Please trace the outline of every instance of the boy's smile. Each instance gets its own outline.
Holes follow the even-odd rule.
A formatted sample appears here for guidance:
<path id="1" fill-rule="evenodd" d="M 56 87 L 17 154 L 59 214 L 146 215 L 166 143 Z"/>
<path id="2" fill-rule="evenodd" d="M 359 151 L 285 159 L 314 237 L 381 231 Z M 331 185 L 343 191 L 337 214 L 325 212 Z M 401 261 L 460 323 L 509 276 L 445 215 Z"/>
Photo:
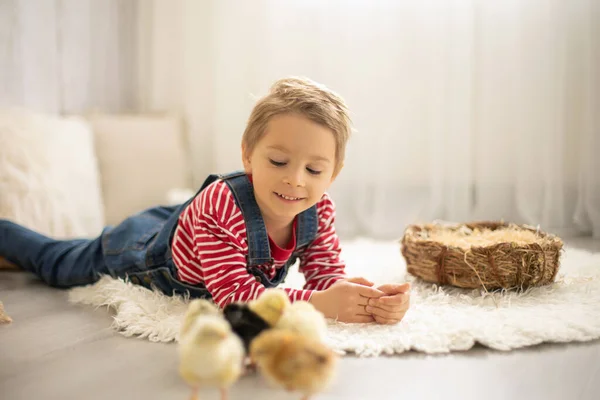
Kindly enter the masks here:
<path id="1" fill-rule="evenodd" d="M 251 175 L 256 199 L 268 227 L 281 227 L 291 223 L 296 215 L 316 204 L 333 181 L 336 157 L 336 147 L 334 135 L 329 129 L 302 116 L 294 114 L 283 114 L 271 118 L 263 136 L 254 147 L 250 155 L 244 148 L 242 151 L 245 171 Z"/>
<path id="2" fill-rule="evenodd" d="M 276 192 L 274 192 L 278 197 L 284 201 L 293 203 L 301 200 L 302 200 L 306 199 L 302 197 L 293 197 L 287 196 L 283 194 Z"/>

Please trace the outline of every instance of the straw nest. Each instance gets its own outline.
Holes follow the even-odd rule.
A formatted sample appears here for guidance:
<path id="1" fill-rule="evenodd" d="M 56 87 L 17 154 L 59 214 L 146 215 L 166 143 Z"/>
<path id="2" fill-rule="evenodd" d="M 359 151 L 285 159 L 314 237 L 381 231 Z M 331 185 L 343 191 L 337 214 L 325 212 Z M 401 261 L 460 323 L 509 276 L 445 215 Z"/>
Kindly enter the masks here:
<path id="1" fill-rule="evenodd" d="M 462 288 L 482 288 L 486 290 L 509 289 L 523 289 L 533 286 L 540 286 L 553 282 L 559 269 L 561 251 L 564 245 L 561 239 L 532 227 L 501 222 L 475 222 L 448 226 L 435 224 L 411 225 L 406 229 L 402 241 L 402 254 L 406 260 L 408 273 L 426 281 L 442 285 L 450 285 Z"/>

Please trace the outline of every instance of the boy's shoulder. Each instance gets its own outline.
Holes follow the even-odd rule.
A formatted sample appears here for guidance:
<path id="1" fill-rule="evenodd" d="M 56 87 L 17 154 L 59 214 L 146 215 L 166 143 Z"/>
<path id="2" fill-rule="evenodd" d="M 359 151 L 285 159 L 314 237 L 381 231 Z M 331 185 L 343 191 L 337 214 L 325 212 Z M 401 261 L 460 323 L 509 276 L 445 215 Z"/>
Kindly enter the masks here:
<path id="1" fill-rule="evenodd" d="M 328 207 L 336 208 L 335 207 L 335 203 L 333 199 L 329 193 L 325 191 L 321 198 L 317 203 L 317 208 Z"/>
<path id="2" fill-rule="evenodd" d="M 199 193 L 198 197 L 202 198 L 202 199 L 218 201 L 224 197 L 222 196 L 233 196 L 231 190 L 227 184 L 225 180 L 218 179 L 208 185 Z"/>
<path id="3" fill-rule="evenodd" d="M 318 218 L 323 220 L 323 218 L 327 219 L 331 218 L 335 216 L 335 203 L 330 195 L 326 191 L 316 205 Z"/>
<path id="4" fill-rule="evenodd" d="M 208 185 L 195 197 L 190 205 L 194 212 L 205 215 L 224 217 L 232 217 L 229 214 L 239 213 L 239 209 L 235 205 L 235 199 L 231 190 L 225 181 L 220 179 L 218 179 Z"/>

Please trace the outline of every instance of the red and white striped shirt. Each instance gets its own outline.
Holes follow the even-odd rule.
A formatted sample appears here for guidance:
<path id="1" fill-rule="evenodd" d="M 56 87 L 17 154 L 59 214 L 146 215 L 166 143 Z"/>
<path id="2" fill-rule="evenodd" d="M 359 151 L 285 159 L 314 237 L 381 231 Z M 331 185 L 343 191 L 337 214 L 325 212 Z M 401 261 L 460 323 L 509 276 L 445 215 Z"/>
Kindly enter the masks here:
<path id="1" fill-rule="evenodd" d="M 266 288 L 247 270 L 246 259 L 248 249 L 245 222 L 241 211 L 235 202 L 232 192 L 224 181 L 219 180 L 206 187 L 182 212 L 173 238 L 172 249 L 173 259 L 178 271 L 178 279 L 184 282 L 194 284 L 204 284 L 211 294 L 215 302 L 221 307 L 235 301 L 247 302 L 257 298 Z M 303 290 L 284 288 L 292 301 L 301 300 L 308 301 L 314 290 L 325 290 L 338 280 L 345 277 L 345 265 L 339 258 L 341 250 L 338 237 L 334 229 L 335 207 L 329 196 L 325 193 L 317 204 L 318 226 L 316 238 L 300 255 L 300 269 L 306 280 Z M 270 240 L 271 256 L 275 261 L 273 266 L 263 265 L 258 267 L 271 279 L 275 277 L 277 270 L 285 264 L 293 253 L 295 242 L 295 231 L 289 247 L 281 248 Z"/>

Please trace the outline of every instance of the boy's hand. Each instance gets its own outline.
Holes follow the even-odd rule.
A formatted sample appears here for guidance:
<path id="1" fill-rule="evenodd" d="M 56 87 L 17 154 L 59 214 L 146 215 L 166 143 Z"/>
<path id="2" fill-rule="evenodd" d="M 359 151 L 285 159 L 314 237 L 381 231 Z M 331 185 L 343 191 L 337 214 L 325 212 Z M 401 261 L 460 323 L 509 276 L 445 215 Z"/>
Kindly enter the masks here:
<path id="1" fill-rule="evenodd" d="M 375 284 L 363 277 L 353 277 L 351 278 L 346 278 L 345 280 L 348 282 L 355 283 L 357 284 L 366 286 L 371 287 Z"/>
<path id="2" fill-rule="evenodd" d="M 380 290 L 344 279 L 337 282 L 324 291 L 317 291 L 313 293 L 310 302 L 328 318 L 332 318 L 342 322 L 363 323 L 374 322 L 374 316 L 366 311 L 367 303 L 385 295 L 386 293 Z"/>
<path id="3" fill-rule="evenodd" d="M 385 284 L 376 288 L 386 294 L 378 298 L 374 298 L 368 299 L 368 304 L 365 310 L 372 314 L 376 322 L 380 324 L 396 324 L 402 320 L 409 308 L 410 304 L 410 283 L 402 284 Z"/>

